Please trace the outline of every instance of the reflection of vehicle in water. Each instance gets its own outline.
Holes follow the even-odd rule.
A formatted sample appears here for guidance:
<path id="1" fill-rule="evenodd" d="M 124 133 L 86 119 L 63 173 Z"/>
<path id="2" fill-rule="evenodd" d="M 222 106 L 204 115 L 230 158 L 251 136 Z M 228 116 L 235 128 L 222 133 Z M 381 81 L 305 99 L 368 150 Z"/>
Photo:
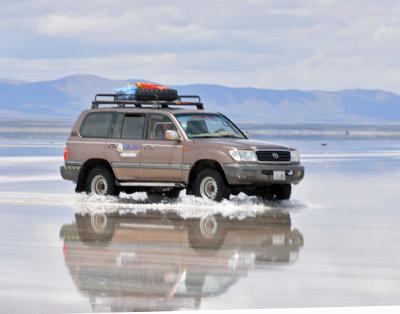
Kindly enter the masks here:
<path id="1" fill-rule="evenodd" d="M 287 263 L 296 261 L 303 242 L 302 234 L 297 229 L 291 229 L 290 214 L 278 212 L 268 212 L 258 216 L 241 219 L 231 219 L 218 216 L 209 216 L 197 219 L 183 219 L 175 214 L 155 211 L 148 211 L 143 213 L 118 215 L 112 214 L 75 215 L 76 220 L 73 224 L 63 225 L 60 234 L 64 241 L 64 250 L 65 262 L 78 289 L 89 297 L 94 310 L 104 309 L 112 311 L 168 310 L 198 308 L 203 297 L 217 296 L 223 293 L 240 278 L 246 276 L 251 269 L 272 263 Z"/>

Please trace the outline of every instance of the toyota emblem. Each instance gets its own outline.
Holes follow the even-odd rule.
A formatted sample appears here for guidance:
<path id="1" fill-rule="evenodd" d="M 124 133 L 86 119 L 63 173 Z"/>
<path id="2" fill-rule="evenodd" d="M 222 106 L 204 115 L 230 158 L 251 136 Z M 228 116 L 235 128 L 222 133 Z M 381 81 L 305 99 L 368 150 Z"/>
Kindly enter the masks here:
<path id="1" fill-rule="evenodd" d="M 274 159 L 278 159 L 279 157 L 278 153 L 274 152 L 272 155 Z"/>

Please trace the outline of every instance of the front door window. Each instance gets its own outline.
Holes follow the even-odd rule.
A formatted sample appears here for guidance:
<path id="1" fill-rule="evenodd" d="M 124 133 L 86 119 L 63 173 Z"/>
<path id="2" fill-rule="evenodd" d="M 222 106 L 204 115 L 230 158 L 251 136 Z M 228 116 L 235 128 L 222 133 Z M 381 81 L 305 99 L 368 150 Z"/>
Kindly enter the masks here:
<path id="1" fill-rule="evenodd" d="M 148 130 L 147 134 L 147 138 L 151 140 L 156 140 L 160 141 L 167 140 L 165 137 L 165 132 L 168 130 L 172 130 L 176 131 L 177 130 L 175 125 L 170 118 L 164 115 L 156 114 L 151 114 L 149 118 Z"/>

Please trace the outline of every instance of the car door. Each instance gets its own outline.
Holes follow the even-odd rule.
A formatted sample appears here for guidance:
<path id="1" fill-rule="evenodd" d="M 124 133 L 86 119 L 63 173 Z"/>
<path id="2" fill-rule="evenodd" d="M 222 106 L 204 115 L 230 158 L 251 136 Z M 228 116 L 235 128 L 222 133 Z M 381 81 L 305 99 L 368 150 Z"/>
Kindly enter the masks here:
<path id="1" fill-rule="evenodd" d="M 141 161 L 142 179 L 146 181 L 169 181 L 178 182 L 182 181 L 182 162 L 183 146 L 181 142 L 168 140 L 165 137 L 165 130 L 177 130 L 176 126 L 166 114 L 152 113 L 148 115 L 146 138 L 147 142 L 142 145 L 142 157 Z"/>
<path id="2" fill-rule="evenodd" d="M 140 181 L 142 177 L 140 168 L 142 145 L 144 143 L 145 125 L 146 115 L 143 113 L 119 113 L 116 118 L 111 136 L 106 146 L 106 156 L 113 168 L 117 179 L 121 181 Z"/>

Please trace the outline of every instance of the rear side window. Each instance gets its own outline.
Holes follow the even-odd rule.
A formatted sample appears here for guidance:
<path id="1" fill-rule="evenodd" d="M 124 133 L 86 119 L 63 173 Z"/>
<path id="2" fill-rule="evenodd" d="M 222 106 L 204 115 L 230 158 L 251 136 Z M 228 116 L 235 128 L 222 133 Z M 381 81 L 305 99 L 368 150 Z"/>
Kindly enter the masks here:
<path id="1" fill-rule="evenodd" d="M 98 112 L 96 113 L 91 113 L 86 116 L 81 126 L 80 131 L 81 136 L 85 138 L 109 138 L 109 132 L 111 125 L 113 121 L 114 113 L 110 112 Z"/>
<path id="2" fill-rule="evenodd" d="M 144 129 L 145 119 L 145 115 L 126 115 L 124 118 L 121 131 L 121 138 L 124 139 L 143 139 Z"/>

